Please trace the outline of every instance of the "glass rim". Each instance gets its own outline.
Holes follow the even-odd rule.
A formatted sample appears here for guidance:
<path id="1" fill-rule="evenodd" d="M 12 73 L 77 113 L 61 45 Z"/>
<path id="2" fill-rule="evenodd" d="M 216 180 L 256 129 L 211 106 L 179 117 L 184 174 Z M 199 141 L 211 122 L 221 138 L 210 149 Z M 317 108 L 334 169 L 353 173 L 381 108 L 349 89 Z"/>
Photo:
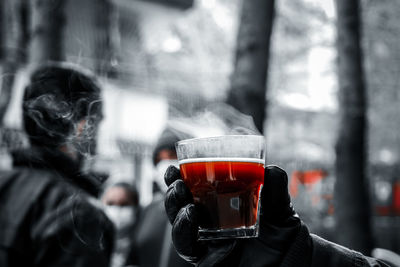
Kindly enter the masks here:
<path id="1" fill-rule="evenodd" d="M 250 134 L 248 135 L 222 135 L 205 137 L 201 137 L 186 139 L 178 141 L 175 144 L 175 146 L 178 146 L 182 144 L 189 143 L 195 141 L 200 141 L 210 139 L 210 140 L 214 139 L 231 138 L 247 137 L 256 138 L 265 138 L 265 136 L 263 135 L 258 135 Z"/>

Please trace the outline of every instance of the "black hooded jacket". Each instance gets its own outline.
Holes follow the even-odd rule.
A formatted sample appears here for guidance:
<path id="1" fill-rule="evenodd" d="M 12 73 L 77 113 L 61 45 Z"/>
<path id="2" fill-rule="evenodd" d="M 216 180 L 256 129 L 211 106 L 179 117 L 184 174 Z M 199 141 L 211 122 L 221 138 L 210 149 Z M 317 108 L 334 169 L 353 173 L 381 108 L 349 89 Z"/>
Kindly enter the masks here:
<path id="1" fill-rule="evenodd" d="M 97 204 L 95 197 L 99 184 L 96 179 L 80 174 L 78 164 L 59 151 L 42 148 L 33 148 L 29 150 L 14 153 L 14 170 L 0 174 L 0 266 L 4 267 L 23 266 L 41 266 L 66 267 L 76 266 L 97 267 L 108 266 L 113 244 L 113 226 Z"/>

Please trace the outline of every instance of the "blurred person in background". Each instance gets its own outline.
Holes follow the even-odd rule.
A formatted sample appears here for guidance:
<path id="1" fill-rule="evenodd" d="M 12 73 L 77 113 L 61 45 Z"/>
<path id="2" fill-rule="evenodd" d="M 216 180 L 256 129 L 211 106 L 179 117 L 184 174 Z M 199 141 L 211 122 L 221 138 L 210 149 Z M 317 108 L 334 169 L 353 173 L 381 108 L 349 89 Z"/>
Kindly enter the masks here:
<path id="1" fill-rule="evenodd" d="M 30 142 L 30 148 L 13 152 L 14 167 L 12 171 L 0 174 L 0 267 L 25 266 L 90 266 L 105 267 L 109 265 L 113 244 L 113 225 L 101 209 L 101 203 L 96 200 L 101 183 L 96 177 L 87 175 L 81 171 L 84 160 L 95 153 L 97 132 L 102 116 L 101 90 L 94 77 L 86 71 L 75 66 L 58 63 L 53 63 L 40 66 L 32 72 L 23 97 L 23 123 Z"/>
<path id="2" fill-rule="evenodd" d="M 163 131 L 157 142 L 157 143 L 153 151 L 152 158 L 153 164 L 155 168 L 152 185 L 153 187 L 153 198 L 156 200 L 163 198 L 167 188 L 166 188 L 164 180 L 164 174 L 167 168 L 171 165 L 178 166 L 177 155 L 175 149 L 175 143 L 182 139 L 180 137 L 186 136 L 185 134 L 179 131 L 169 127 L 166 127 Z"/>
<path id="3" fill-rule="evenodd" d="M 171 227 L 166 216 L 164 206 L 164 198 L 167 188 L 164 181 L 164 175 L 167 168 L 171 165 L 178 166 L 177 155 L 175 149 L 175 143 L 180 140 L 189 138 L 189 135 L 173 128 L 168 126 L 163 131 L 157 143 L 153 152 L 153 163 L 155 167 L 155 173 L 153 179 L 153 201 L 143 211 L 135 232 L 132 249 L 128 256 L 127 265 L 137 265 L 141 267 L 169 267 L 192 266 L 180 258 L 176 252 L 172 243 L 170 231 Z"/>
<path id="4" fill-rule="evenodd" d="M 102 197 L 102 201 L 105 206 L 105 211 L 107 215 L 115 225 L 116 229 L 114 251 L 113 253 L 111 267 L 117 267 L 124 266 L 132 241 L 132 236 L 134 233 L 137 220 L 140 213 L 139 208 L 139 196 L 135 187 L 125 182 L 119 182 L 107 187 L 104 192 Z"/>

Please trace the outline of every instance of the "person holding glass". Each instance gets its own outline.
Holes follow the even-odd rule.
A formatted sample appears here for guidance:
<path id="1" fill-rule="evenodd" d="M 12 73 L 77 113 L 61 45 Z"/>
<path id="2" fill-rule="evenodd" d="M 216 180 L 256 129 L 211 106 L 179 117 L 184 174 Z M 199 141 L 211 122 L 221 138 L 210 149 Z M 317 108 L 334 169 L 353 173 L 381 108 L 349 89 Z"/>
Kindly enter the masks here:
<path id="1" fill-rule="evenodd" d="M 247 153 L 252 144 L 244 139 L 239 142 L 238 148 L 230 143 L 229 145 L 218 143 L 217 149 L 212 152 L 210 140 L 200 139 L 179 141 L 177 146 L 180 169 L 170 165 L 165 174 L 165 181 L 168 187 L 165 199 L 165 209 L 172 227 L 172 240 L 177 252 L 182 258 L 198 267 L 213 266 L 267 266 L 298 267 L 306 266 L 325 267 L 338 266 L 343 267 L 374 266 L 372 267 L 388 266 L 376 259 L 365 256 L 360 253 L 328 241 L 309 233 L 307 226 L 303 223 L 293 208 L 288 190 L 288 176 L 284 170 L 276 166 L 266 166 L 262 175 L 262 183 L 258 207 L 259 211 L 255 233 L 243 232 L 247 225 L 243 225 L 230 229 L 219 228 L 209 222 L 215 221 L 213 217 L 224 218 L 221 214 L 227 210 L 223 197 L 218 195 L 218 187 L 223 184 L 226 189 L 232 190 L 231 184 L 237 181 L 238 177 L 245 180 L 232 162 L 240 161 L 238 155 L 233 152 L 236 148 L 241 153 Z M 230 165 L 228 173 L 229 177 L 223 180 L 217 177 L 222 167 L 214 163 L 200 172 L 187 171 L 187 166 L 182 166 L 189 162 L 208 162 L 211 156 L 215 162 L 223 162 Z M 229 209 L 241 208 L 244 202 L 239 198 L 239 205 L 232 205 L 236 202 L 231 200 Z M 246 158 L 256 158 L 263 159 L 264 152 L 256 154 L 247 154 Z M 224 149 L 229 157 L 230 163 L 218 153 Z M 206 206 L 211 197 L 216 197 L 213 205 Z M 216 216 L 215 212 L 221 204 L 225 206 Z M 202 142 L 206 145 L 200 148 L 197 144 Z M 241 190 L 245 190 L 246 186 L 244 182 Z M 223 137 L 223 139 L 231 139 L 235 137 Z M 195 187 L 201 184 L 201 188 Z"/>

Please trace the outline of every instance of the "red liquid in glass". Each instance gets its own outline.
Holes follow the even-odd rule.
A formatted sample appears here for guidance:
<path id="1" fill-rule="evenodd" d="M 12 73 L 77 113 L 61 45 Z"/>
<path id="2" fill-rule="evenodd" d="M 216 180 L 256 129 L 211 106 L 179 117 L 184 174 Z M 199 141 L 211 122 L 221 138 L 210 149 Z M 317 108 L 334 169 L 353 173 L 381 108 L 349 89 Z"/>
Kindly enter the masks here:
<path id="1" fill-rule="evenodd" d="M 264 164 L 257 160 L 247 159 L 194 159 L 191 163 L 189 159 L 181 162 L 180 167 L 181 174 L 185 183 L 189 188 L 193 195 L 195 203 L 199 204 L 203 212 L 201 216 L 200 228 L 213 230 L 246 227 L 253 226 L 256 222 L 259 197 L 259 193 L 264 180 Z"/>

